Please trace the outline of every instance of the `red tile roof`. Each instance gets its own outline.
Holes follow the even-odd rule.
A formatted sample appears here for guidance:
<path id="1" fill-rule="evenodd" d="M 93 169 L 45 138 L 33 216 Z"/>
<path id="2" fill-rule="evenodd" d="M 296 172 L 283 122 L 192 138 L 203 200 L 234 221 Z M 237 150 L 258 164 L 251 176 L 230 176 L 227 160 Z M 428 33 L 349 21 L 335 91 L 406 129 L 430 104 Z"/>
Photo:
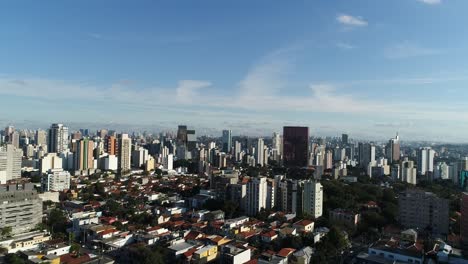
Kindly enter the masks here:
<path id="1" fill-rule="evenodd" d="M 280 250 L 277 255 L 281 257 L 287 258 L 285 257 L 287 257 L 296 251 L 295 249 L 291 248 L 284 248 Z"/>

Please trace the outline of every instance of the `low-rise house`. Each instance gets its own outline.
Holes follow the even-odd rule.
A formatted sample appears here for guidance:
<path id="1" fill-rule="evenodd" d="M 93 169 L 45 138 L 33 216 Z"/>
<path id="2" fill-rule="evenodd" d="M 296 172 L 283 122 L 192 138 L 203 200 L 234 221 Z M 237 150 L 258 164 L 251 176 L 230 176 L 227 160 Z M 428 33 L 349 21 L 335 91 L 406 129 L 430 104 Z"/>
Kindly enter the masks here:
<path id="1" fill-rule="evenodd" d="M 326 236 L 329 232 L 330 231 L 329 229 L 325 227 L 320 227 L 322 228 L 318 228 L 313 232 L 314 240 L 314 244 L 315 244 L 321 241 L 322 238 Z"/>
<path id="2" fill-rule="evenodd" d="M 220 263 L 235 264 L 243 264 L 247 262 L 251 259 L 251 250 L 248 248 L 242 246 L 238 246 L 231 244 L 227 245 L 225 245 L 220 248 Z"/>
<path id="3" fill-rule="evenodd" d="M 420 264 L 424 263 L 424 252 L 423 245 L 417 243 L 411 242 L 402 241 L 398 239 L 391 238 L 387 240 L 381 240 L 372 245 L 368 250 L 368 254 L 372 256 L 378 256 L 383 258 L 387 260 L 408 263 Z"/>
<path id="4" fill-rule="evenodd" d="M 175 258 L 179 258 L 183 254 L 189 250 L 196 247 L 195 246 L 195 245 L 187 243 L 182 240 L 183 241 L 179 241 L 169 247 L 168 248 L 168 249 Z"/>
<path id="5" fill-rule="evenodd" d="M 293 253 L 293 254 L 290 259 L 289 263 L 294 264 L 309 264 L 312 258 L 314 252 L 312 248 L 310 247 L 306 247 L 304 248 Z"/>
<path id="6" fill-rule="evenodd" d="M 278 238 L 278 234 L 273 230 L 267 230 L 269 231 L 262 232 L 261 235 L 261 241 L 266 243 L 270 243 Z"/>
<path id="7" fill-rule="evenodd" d="M 15 253 L 19 251 L 25 251 L 27 250 L 38 249 L 41 244 L 47 241 L 51 240 L 51 236 L 47 233 L 38 231 L 36 232 L 32 232 L 16 235 L 13 237 L 0 241 L 0 246 L 6 249 L 8 253 Z"/>
<path id="8" fill-rule="evenodd" d="M 337 209 L 330 211 L 329 216 L 330 221 L 333 222 L 337 223 L 341 223 L 349 227 L 356 227 L 360 221 L 360 214 L 355 213 L 351 211 L 342 209 Z"/>
<path id="9" fill-rule="evenodd" d="M 296 228 L 299 233 L 308 233 L 313 232 L 314 228 L 314 222 L 309 220 L 302 220 L 293 224 L 293 227 Z"/>
<path id="10" fill-rule="evenodd" d="M 299 235 L 297 233 L 297 229 L 293 227 L 285 227 L 281 229 L 280 228 L 279 234 L 281 238 L 283 238 L 289 236 L 295 236 Z"/>
<path id="11" fill-rule="evenodd" d="M 204 264 L 215 260 L 218 256 L 218 247 L 213 245 L 209 245 L 201 248 L 194 252 L 193 257 L 193 262 L 197 264 Z"/>

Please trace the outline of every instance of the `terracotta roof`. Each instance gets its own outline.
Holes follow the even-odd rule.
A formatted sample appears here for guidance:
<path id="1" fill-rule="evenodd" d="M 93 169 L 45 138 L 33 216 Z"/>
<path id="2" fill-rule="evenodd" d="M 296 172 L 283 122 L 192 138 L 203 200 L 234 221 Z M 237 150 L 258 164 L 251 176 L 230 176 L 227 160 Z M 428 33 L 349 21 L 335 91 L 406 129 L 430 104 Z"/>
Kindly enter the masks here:
<path id="1" fill-rule="evenodd" d="M 284 248 L 280 250 L 277 254 L 278 256 L 286 258 L 287 257 L 296 251 L 295 249 L 291 248 Z"/>
<path id="2" fill-rule="evenodd" d="M 193 248 L 184 253 L 184 256 L 187 258 L 191 257 L 197 250 L 197 248 Z"/>
<path id="3" fill-rule="evenodd" d="M 314 223 L 313 221 L 307 220 L 303 219 L 305 220 L 302 220 L 298 222 L 297 222 L 293 225 L 301 226 L 306 227 L 304 226 L 308 226 Z"/>
<path id="4" fill-rule="evenodd" d="M 271 238 L 278 235 L 277 234 L 275 231 L 271 230 L 272 231 L 265 232 L 260 235 L 263 237 L 269 237 Z"/>
<path id="5" fill-rule="evenodd" d="M 194 240 L 198 238 L 202 235 L 200 232 L 194 231 L 190 231 L 185 237 L 184 239 L 187 240 Z"/>

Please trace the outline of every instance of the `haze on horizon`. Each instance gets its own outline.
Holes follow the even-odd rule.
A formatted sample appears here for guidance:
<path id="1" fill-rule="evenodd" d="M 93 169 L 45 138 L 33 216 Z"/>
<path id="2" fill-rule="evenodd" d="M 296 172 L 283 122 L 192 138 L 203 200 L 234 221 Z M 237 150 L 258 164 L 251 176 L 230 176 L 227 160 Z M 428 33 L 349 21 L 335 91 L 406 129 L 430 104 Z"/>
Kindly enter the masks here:
<path id="1" fill-rule="evenodd" d="M 466 33 L 468 2 L 440 0 L 394 0 L 372 1 L 368 0 L 304 1 L 290 2 L 265 0 L 225 2 L 217 1 L 69 1 L 51 2 L 30 0 L 5 2 L 0 5 L 0 101 L 3 107 L 0 124 L 23 124 L 28 120 L 32 123 L 48 124 L 54 122 L 92 124 L 115 124 L 170 127 L 182 124 L 216 130 L 227 128 L 244 133 L 248 131 L 279 131 L 283 125 L 307 125 L 317 134 L 336 135 L 344 132 L 361 137 L 388 138 L 399 132 L 403 139 L 468 142 L 468 111 L 466 87 L 468 83 L 468 37 Z"/>

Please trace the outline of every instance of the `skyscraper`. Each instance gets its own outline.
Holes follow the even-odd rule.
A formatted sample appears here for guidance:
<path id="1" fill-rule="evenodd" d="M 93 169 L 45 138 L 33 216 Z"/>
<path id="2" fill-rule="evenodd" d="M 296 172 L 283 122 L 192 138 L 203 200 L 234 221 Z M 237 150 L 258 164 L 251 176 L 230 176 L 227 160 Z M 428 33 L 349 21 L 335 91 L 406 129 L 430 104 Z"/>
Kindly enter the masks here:
<path id="1" fill-rule="evenodd" d="M 349 138 L 348 140 L 348 134 L 342 134 L 342 141 L 341 139 L 342 143 L 342 146 L 347 146 L 349 142 L 348 143 Z"/>
<path id="2" fill-rule="evenodd" d="M 104 148 L 106 152 L 110 155 L 116 155 L 116 157 L 119 153 L 119 143 L 118 139 L 114 136 L 108 136 L 110 135 L 106 136 L 104 143 Z"/>
<path id="3" fill-rule="evenodd" d="M 397 135 L 395 138 L 390 139 L 387 145 L 386 150 L 386 155 L 388 159 L 389 163 L 398 162 L 400 159 L 400 140 L 398 134 Z"/>
<path id="4" fill-rule="evenodd" d="M 180 125 L 178 126 L 177 137 L 178 141 L 179 141 L 184 144 L 187 142 L 187 126 L 185 125 Z"/>
<path id="5" fill-rule="evenodd" d="M 246 211 L 249 216 L 254 216 L 259 213 L 262 209 L 266 209 L 267 205 L 267 196 L 268 186 L 266 177 L 258 177 L 250 179 L 247 185 L 246 196 Z"/>
<path id="6" fill-rule="evenodd" d="M 435 151 L 433 150 L 429 147 L 424 147 L 426 148 L 420 148 L 418 154 L 418 173 L 421 175 L 426 175 L 427 172 L 431 173 L 433 172 L 434 162 Z"/>
<path id="7" fill-rule="evenodd" d="M 7 227 L 12 227 L 12 234 L 18 234 L 30 231 L 38 225 L 42 220 L 42 200 L 38 196 L 33 183 L 24 183 L 26 184 L 8 185 L 0 186 L 0 228 Z"/>
<path id="8" fill-rule="evenodd" d="M 47 145 L 47 135 L 46 131 L 42 130 L 37 130 L 35 134 L 35 142 L 37 146 Z"/>
<path id="9" fill-rule="evenodd" d="M 94 167 L 94 159 L 93 155 L 94 147 L 94 142 L 88 138 L 85 138 L 78 141 L 77 140 L 75 159 L 75 169 L 78 170 L 82 170 L 93 169 Z"/>
<path id="10" fill-rule="evenodd" d="M 448 234 L 449 228 L 449 201 L 438 197 L 432 193 L 420 190 L 410 189 L 400 194 L 398 199 L 399 207 L 399 215 L 400 223 L 406 228 L 417 228 L 421 230 L 431 230 L 433 234 Z"/>
<path id="11" fill-rule="evenodd" d="M 68 127 L 66 127 L 62 124 L 52 124 L 48 132 L 48 152 L 55 153 L 60 153 L 66 151 L 68 148 Z"/>
<path id="12" fill-rule="evenodd" d="M 242 147 L 241 143 L 239 141 L 235 141 L 234 150 L 235 159 L 236 161 L 240 161 L 242 159 L 241 155 Z"/>
<path id="13" fill-rule="evenodd" d="M 461 209 L 460 228 L 460 232 L 461 238 L 463 245 L 464 248 L 468 248 L 468 195 L 467 191 L 462 193 L 461 202 L 461 206 L 460 204 Z"/>
<path id="14" fill-rule="evenodd" d="M 303 205 L 304 209 L 304 213 L 308 214 L 314 218 L 318 218 L 322 216 L 323 212 L 323 186 L 318 181 L 312 180 L 308 180 L 304 182 Z"/>
<path id="15" fill-rule="evenodd" d="M 121 173 L 122 172 L 129 171 L 131 168 L 131 151 L 132 143 L 131 138 L 129 138 L 128 134 L 121 134 L 119 140 L 119 152 L 118 163 L 118 167 Z"/>
<path id="16" fill-rule="evenodd" d="M 309 132 L 309 127 L 283 127 L 283 154 L 284 166 L 291 167 L 303 167 L 307 166 L 308 162 L 308 154 Z"/>
<path id="17" fill-rule="evenodd" d="M 231 130 L 223 130 L 222 133 L 222 144 L 223 152 L 228 153 L 232 152 L 231 151 L 232 145 L 232 134 Z"/>
<path id="18" fill-rule="evenodd" d="M 414 162 L 410 160 L 407 158 L 405 158 L 401 163 L 401 177 L 402 181 L 415 185 L 417 184 L 417 172 L 415 167 L 414 166 Z"/>
<path id="19" fill-rule="evenodd" d="M 19 148 L 20 146 L 20 135 L 18 131 L 14 131 L 14 132 L 10 134 L 10 141 L 9 141 L 15 148 Z"/>
<path id="20" fill-rule="evenodd" d="M 4 184 L 9 180 L 21 178 L 21 165 L 23 153 L 21 149 L 16 149 L 13 145 L 9 144 L 0 148 L 0 183 Z"/>
<path id="21" fill-rule="evenodd" d="M 186 130 L 186 134 L 187 142 L 186 140 L 187 150 L 190 152 L 196 149 L 197 143 L 196 133 L 195 130 Z"/>
<path id="22" fill-rule="evenodd" d="M 257 142 L 256 153 L 256 164 L 262 166 L 264 165 L 264 142 L 262 138 L 259 138 Z"/>
<path id="23" fill-rule="evenodd" d="M 360 167 L 365 168 L 367 168 L 369 164 L 370 163 L 375 161 L 375 148 L 374 144 L 370 143 L 359 143 L 358 147 L 359 151 L 359 163 Z"/>

